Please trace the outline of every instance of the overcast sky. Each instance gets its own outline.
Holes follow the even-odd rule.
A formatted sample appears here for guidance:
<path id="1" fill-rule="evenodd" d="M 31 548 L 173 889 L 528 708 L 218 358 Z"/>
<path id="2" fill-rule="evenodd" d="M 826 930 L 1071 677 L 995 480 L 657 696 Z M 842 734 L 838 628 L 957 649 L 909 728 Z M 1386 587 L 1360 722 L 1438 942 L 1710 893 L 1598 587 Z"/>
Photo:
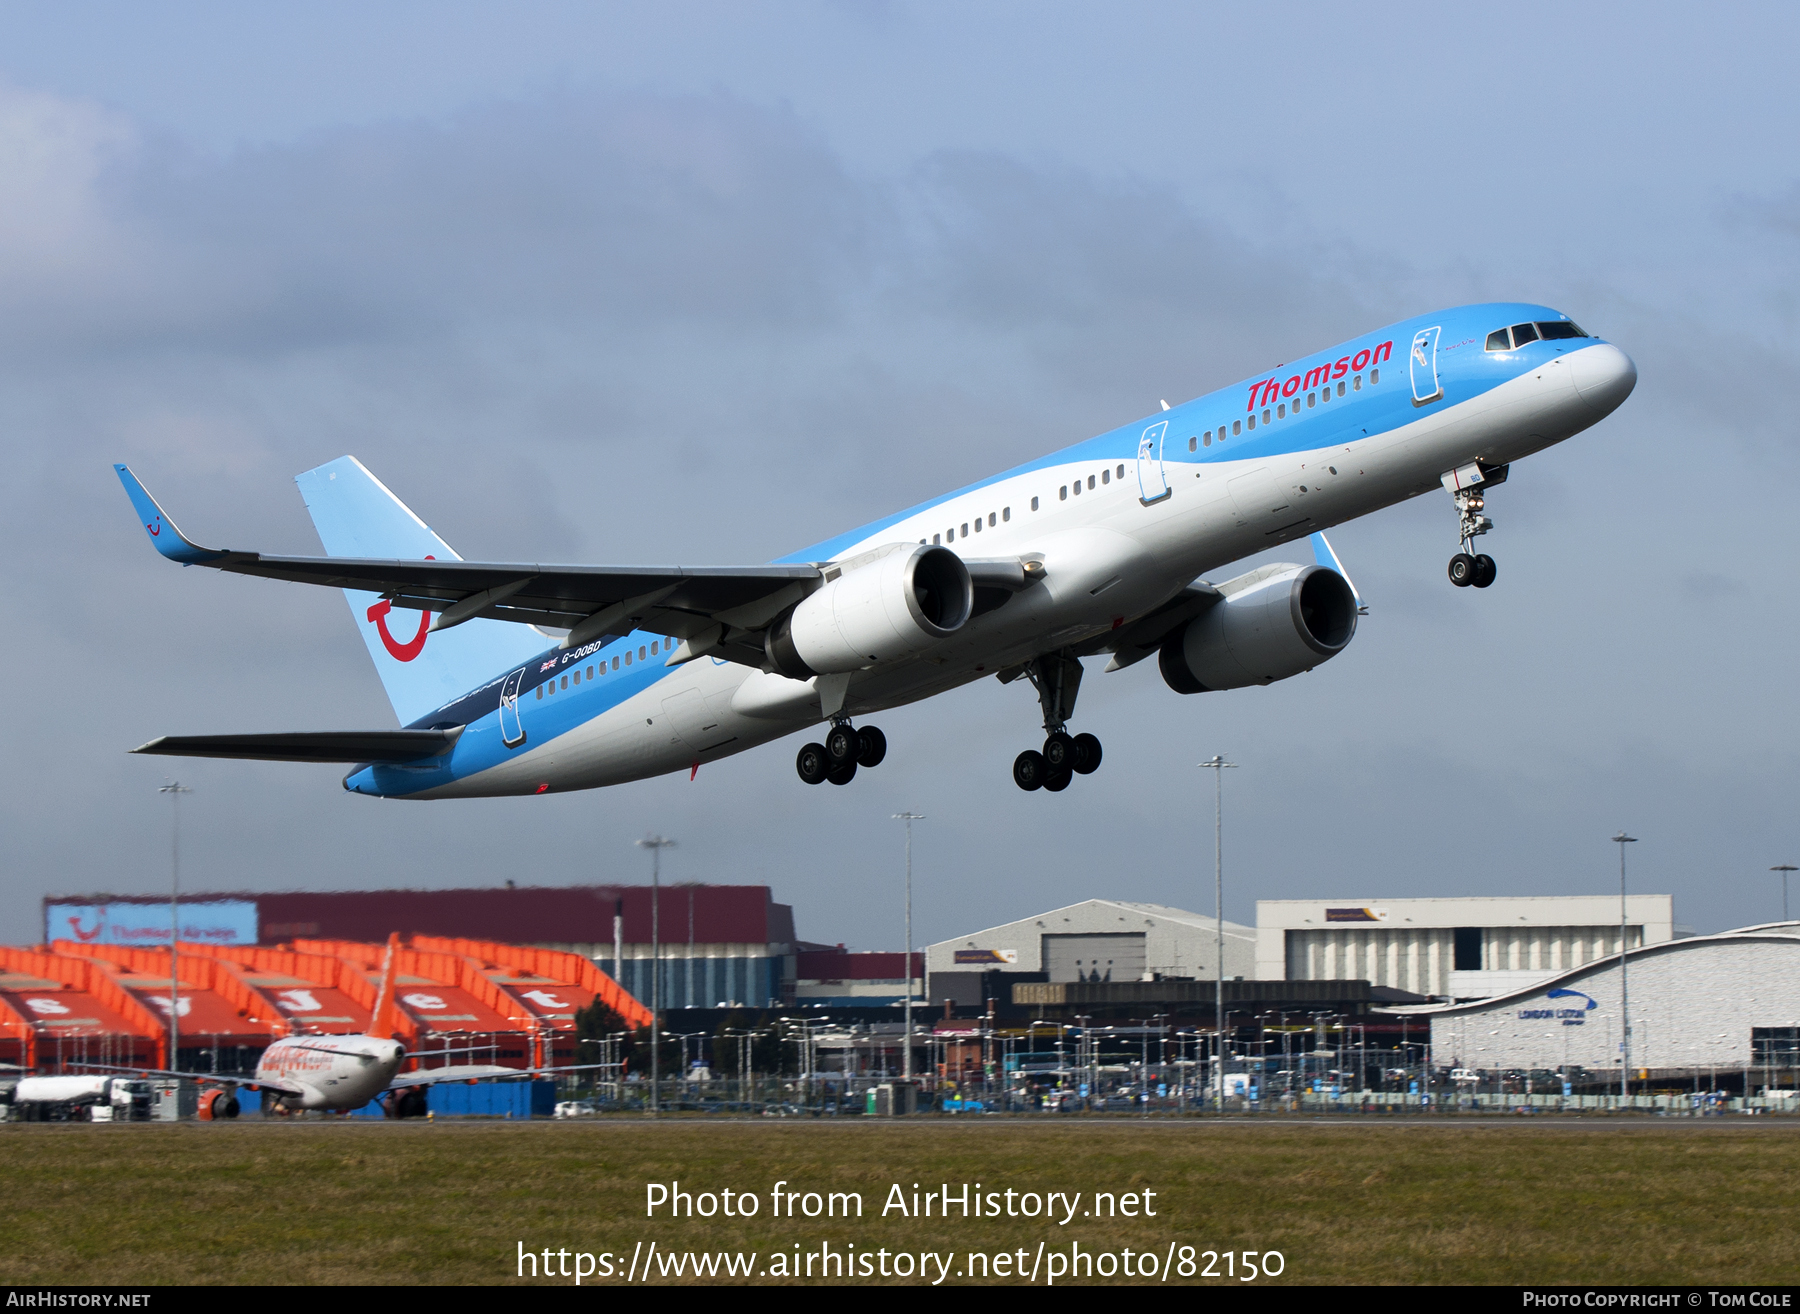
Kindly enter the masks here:
<path id="1" fill-rule="evenodd" d="M 430 4 L 0 6 L 0 426 L 10 720 L 0 941 L 34 940 L 43 893 L 164 892 L 169 876 L 168 775 L 184 780 L 184 887 L 205 890 L 647 880 L 633 837 L 652 827 L 678 839 L 667 879 L 770 883 L 808 939 L 897 948 L 902 808 L 916 809 L 917 938 L 924 943 L 1094 895 L 1211 909 L 1212 778 L 1194 764 L 1218 750 L 1242 764 L 1226 778 L 1227 916 L 1252 922 L 1255 898 L 1597 893 L 1617 889 L 1615 830 L 1632 830 L 1632 889 L 1675 895 L 1677 922 L 1711 931 L 1779 916 L 1778 862 L 1797 861 L 1795 442 L 1800 109 L 1790 64 L 1800 25 L 1789 7 L 1502 6 L 1476 11 L 1327 5 Z M 756 563 L 1386 322 L 1486 298 L 1546 302 L 1626 349 L 1641 371 L 1635 395 L 1600 427 L 1523 463 L 1489 501 L 1499 582 L 1482 593 L 1446 583 L 1456 521 L 1448 496 L 1424 497 L 1333 533 L 1371 612 L 1341 658 L 1271 688 L 1181 698 L 1147 664 L 1086 680 L 1074 726 L 1103 738 L 1106 765 L 1060 795 L 1020 793 L 1008 768 L 1041 733 L 1030 690 L 987 682 L 884 717 L 889 759 L 845 788 L 805 788 L 790 765 L 799 737 L 684 775 L 594 793 L 415 804 L 345 796 L 338 768 L 132 758 L 124 750 L 159 734 L 390 727 L 393 717 L 339 594 L 172 567 L 149 550 L 108 463 L 129 461 L 192 537 L 228 548 L 318 552 L 292 476 L 353 452 L 467 557 L 619 563 Z"/>

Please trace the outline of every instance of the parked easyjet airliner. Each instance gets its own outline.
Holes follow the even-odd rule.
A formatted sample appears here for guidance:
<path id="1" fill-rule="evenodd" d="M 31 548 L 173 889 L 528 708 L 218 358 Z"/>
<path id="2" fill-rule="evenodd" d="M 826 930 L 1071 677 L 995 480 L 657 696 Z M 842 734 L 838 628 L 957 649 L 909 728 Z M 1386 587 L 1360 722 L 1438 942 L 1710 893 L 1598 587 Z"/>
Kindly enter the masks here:
<path id="1" fill-rule="evenodd" d="M 1442 486 L 1454 500 L 1459 548 L 1448 565 L 1452 585 L 1488 588 L 1497 568 L 1474 542 L 1491 528 L 1483 500 L 1516 461 L 1592 427 L 1631 394 L 1637 373 L 1628 355 L 1546 306 L 1487 303 L 1400 323 L 1109 432 L 758 567 L 586 566 L 465 562 L 352 456 L 312 469 L 297 480 L 328 556 L 314 559 L 202 548 L 182 536 L 126 466 L 116 468 L 155 547 L 171 561 L 344 589 L 403 729 L 157 738 L 136 752 L 355 764 L 343 784 L 355 794 L 424 799 L 543 793 L 615 784 L 700 765 L 822 723 L 827 731 L 797 753 L 801 779 L 843 785 L 884 758 L 885 736 L 859 719 L 989 676 L 1035 688 L 1047 738 L 1013 763 L 1020 787 L 1057 791 L 1101 763 L 1098 738 L 1068 732 L 1087 657 L 1110 654 L 1109 672 L 1155 655 L 1167 685 L 1183 695 L 1271 683 L 1313 668 L 1350 644 L 1362 606 L 1322 530 Z M 1201 577 L 1273 546 L 1310 536 L 1314 562 L 1266 566 L 1216 583 Z"/>

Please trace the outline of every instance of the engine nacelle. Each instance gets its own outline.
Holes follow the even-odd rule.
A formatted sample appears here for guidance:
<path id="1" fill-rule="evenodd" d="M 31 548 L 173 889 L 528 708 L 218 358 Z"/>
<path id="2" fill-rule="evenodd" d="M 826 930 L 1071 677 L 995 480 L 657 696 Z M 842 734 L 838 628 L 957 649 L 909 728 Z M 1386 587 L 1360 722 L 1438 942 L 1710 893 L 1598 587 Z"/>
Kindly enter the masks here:
<path id="1" fill-rule="evenodd" d="M 1158 659 L 1166 684 L 1183 694 L 1267 684 L 1307 671 L 1341 652 L 1353 636 L 1357 617 L 1355 594 L 1341 574 L 1322 566 L 1275 565 L 1219 586 L 1225 597 L 1164 642 Z"/>
<path id="2" fill-rule="evenodd" d="M 969 619 L 973 606 L 973 587 L 968 569 L 954 552 L 942 546 L 909 545 L 842 573 L 800 602 L 766 631 L 765 652 L 775 669 L 790 678 L 804 680 L 820 674 L 845 673 L 916 653 L 957 631 Z"/>

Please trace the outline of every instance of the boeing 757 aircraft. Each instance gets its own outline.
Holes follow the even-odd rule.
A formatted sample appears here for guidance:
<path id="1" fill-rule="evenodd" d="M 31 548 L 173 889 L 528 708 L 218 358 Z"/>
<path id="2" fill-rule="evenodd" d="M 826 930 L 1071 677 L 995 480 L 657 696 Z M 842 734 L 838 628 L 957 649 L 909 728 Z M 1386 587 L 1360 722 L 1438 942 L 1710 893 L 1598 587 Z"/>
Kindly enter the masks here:
<path id="1" fill-rule="evenodd" d="M 1101 763 L 1099 739 L 1069 732 L 1087 657 L 1110 654 L 1109 672 L 1155 655 L 1167 685 L 1182 695 L 1271 683 L 1311 669 L 1348 646 L 1363 607 L 1322 531 L 1442 486 L 1453 500 L 1459 548 L 1448 565 L 1452 585 L 1490 587 L 1497 566 L 1474 542 L 1492 528 L 1483 503 L 1514 462 L 1585 430 L 1620 406 L 1637 382 L 1630 357 L 1544 305 L 1486 303 L 1396 324 L 1069 447 L 758 567 L 590 566 L 465 562 L 352 456 L 298 476 L 327 557 L 285 557 L 199 547 L 183 536 L 126 466 L 116 468 L 155 548 L 177 563 L 344 589 L 403 729 L 157 738 L 136 752 L 355 764 L 343 786 L 356 794 L 418 799 L 534 794 L 616 784 L 704 764 L 821 723 L 827 731 L 797 753 L 801 780 L 842 785 L 884 759 L 886 739 L 864 718 L 990 676 L 1036 689 L 1046 740 L 1017 756 L 1012 772 L 1021 789 L 1059 791 Z M 1202 576 L 1274 546 L 1310 536 L 1314 562 L 1268 565 L 1216 583 Z"/>

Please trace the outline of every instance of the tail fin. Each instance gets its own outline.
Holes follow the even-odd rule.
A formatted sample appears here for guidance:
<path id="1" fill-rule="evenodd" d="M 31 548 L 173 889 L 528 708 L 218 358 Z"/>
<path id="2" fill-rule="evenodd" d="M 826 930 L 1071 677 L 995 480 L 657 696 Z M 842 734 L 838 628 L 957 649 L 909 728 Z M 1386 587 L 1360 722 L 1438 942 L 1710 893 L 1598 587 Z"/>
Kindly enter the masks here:
<path id="1" fill-rule="evenodd" d="M 432 612 L 395 610 L 378 594 L 345 589 L 345 595 L 401 725 L 408 725 L 488 681 L 502 679 L 510 670 L 547 646 L 546 640 L 529 627 L 505 621 L 475 620 L 429 635 Z M 458 560 L 462 559 L 354 457 L 346 456 L 297 476 L 296 480 L 327 555 L 358 558 Z"/>

